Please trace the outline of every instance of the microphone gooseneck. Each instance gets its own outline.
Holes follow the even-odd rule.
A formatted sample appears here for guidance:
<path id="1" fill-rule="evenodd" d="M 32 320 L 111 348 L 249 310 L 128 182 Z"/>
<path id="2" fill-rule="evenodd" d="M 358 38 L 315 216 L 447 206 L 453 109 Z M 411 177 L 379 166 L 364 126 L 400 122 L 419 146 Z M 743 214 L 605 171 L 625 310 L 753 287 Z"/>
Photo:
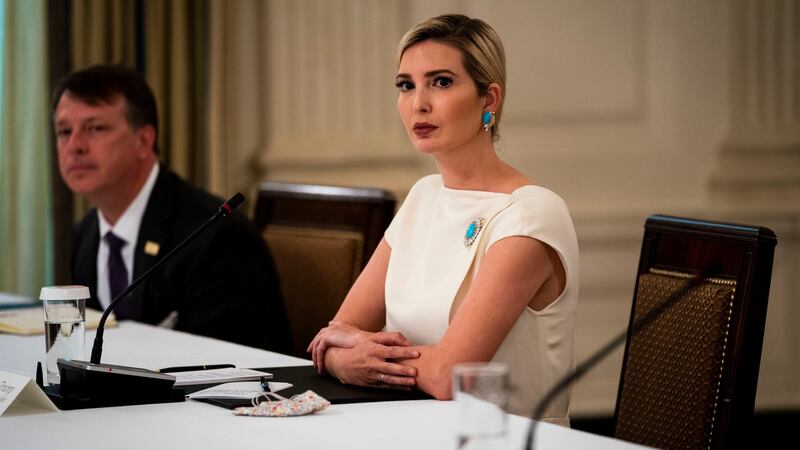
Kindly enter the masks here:
<path id="1" fill-rule="evenodd" d="M 100 363 L 102 353 L 103 337 L 105 324 L 108 317 L 118 303 L 124 299 L 134 290 L 145 281 L 149 278 L 149 276 L 176 253 L 203 231 L 212 223 L 220 217 L 229 216 L 233 210 L 244 202 L 245 198 L 241 193 L 237 192 L 235 195 L 221 205 L 215 214 L 195 230 L 187 237 L 134 281 L 118 295 L 113 299 L 102 315 L 96 331 L 96 336 L 93 345 L 90 362 L 96 364 Z"/>
<path id="2" fill-rule="evenodd" d="M 533 412 L 531 423 L 528 430 L 526 441 L 526 450 L 532 450 L 534 446 L 535 431 L 539 420 L 552 401 L 572 383 L 577 381 L 607 356 L 617 347 L 626 341 L 628 335 L 635 336 L 679 301 L 691 290 L 700 284 L 712 271 L 708 270 L 696 275 L 686 281 L 683 286 L 637 321 L 632 324 L 629 330 L 621 332 L 605 345 L 580 364 L 574 370 L 551 387 L 537 404 Z"/>

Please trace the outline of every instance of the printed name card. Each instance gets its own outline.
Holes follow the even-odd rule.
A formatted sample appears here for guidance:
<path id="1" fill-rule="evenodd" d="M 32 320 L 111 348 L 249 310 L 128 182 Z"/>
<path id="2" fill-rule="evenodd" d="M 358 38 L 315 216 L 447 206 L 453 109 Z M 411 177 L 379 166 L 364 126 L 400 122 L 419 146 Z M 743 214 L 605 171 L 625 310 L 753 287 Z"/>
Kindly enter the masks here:
<path id="1" fill-rule="evenodd" d="M 37 412 L 58 411 L 58 409 L 36 383 L 35 381 L 30 378 L 4 371 L 0 371 L 0 416 L 10 416 Z"/>

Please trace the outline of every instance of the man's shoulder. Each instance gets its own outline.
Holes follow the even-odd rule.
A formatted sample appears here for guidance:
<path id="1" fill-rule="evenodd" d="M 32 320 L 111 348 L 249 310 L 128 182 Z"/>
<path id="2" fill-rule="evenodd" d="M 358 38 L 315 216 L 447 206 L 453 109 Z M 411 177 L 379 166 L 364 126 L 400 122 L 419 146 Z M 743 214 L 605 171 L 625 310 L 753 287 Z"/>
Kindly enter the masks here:
<path id="1" fill-rule="evenodd" d="M 160 196 L 148 205 L 148 209 L 153 208 L 152 213 L 162 213 L 172 217 L 171 221 L 173 225 L 179 228 L 198 226 L 217 212 L 224 200 L 199 187 L 195 186 L 170 170 L 165 170 L 164 178 L 159 182 L 151 195 Z M 245 228 L 249 229 L 251 225 L 246 217 L 238 212 L 230 217 L 220 221 L 214 228 L 222 232 L 227 232 L 232 229 L 241 230 Z"/>
<path id="2" fill-rule="evenodd" d="M 164 181 L 163 186 L 156 186 L 170 190 L 176 201 L 174 207 L 184 209 L 191 209 L 208 211 L 216 208 L 222 203 L 222 199 L 192 184 L 170 170 L 164 168 Z M 159 195 L 163 194 L 159 191 Z"/>
<path id="3" fill-rule="evenodd" d="M 213 195 L 183 179 L 177 174 L 162 165 L 161 170 L 146 207 L 145 216 L 147 222 L 164 223 L 170 223 L 182 229 L 184 225 L 198 225 L 215 213 L 222 201 Z"/>

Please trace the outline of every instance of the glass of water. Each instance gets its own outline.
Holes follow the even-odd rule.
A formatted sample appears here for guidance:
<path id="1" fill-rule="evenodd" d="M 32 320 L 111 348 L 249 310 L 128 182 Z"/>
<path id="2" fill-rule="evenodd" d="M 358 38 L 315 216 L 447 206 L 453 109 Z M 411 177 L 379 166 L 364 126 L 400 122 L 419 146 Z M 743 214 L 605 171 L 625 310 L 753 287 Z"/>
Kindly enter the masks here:
<path id="1" fill-rule="evenodd" d="M 457 446 L 458 450 L 499 449 L 507 447 L 507 416 L 505 411 L 509 394 L 509 367 L 505 363 L 467 363 L 454 366 L 452 374 L 453 397 L 457 406 Z"/>
<path id="2" fill-rule="evenodd" d="M 89 289 L 84 286 L 55 286 L 51 287 L 42 287 L 39 298 L 43 301 L 46 345 L 45 349 L 46 353 L 45 363 L 46 373 L 46 381 L 47 385 L 60 383 L 60 375 L 57 364 L 59 358 L 74 360 L 83 360 L 85 349 L 85 303 L 89 296 Z"/>

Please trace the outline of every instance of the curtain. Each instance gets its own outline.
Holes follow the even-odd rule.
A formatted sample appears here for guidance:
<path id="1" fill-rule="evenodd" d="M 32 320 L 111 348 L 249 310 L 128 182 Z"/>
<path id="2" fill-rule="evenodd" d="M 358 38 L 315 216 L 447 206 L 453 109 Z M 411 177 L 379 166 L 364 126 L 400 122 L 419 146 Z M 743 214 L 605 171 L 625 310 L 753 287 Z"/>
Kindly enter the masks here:
<path id="1" fill-rule="evenodd" d="M 0 219 L 0 290 L 36 297 L 41 286 L 53 284 L 53 236 L 50 160 L 51 154 L 47 52 L 46 5 L 44 0 L 23 1 L 0 0 L 0 115 L 0 203 L 2 210 Z"/>
<path id="2" fill-rule="evenodd" d="M 253 195 L 263 174 L 261 156 L 266 145 L 265 117 L 267 113 L 266 84 L 266 51 L 264 47 L 264 38 L 267 9 L 267 2 L 256 0 L 212 0 L 210 4 L 209 93 L 209 143 L 208 147 L 209 169 L 209 189 L 223 197 L 228 197 L 239 190 Z M 247 206 L 250 211 L 256 202 L 248 202 Z"/>
<path id="3" fill-rule="evenodd" d="M 208 168 L 206 150 L 207 115 L 206 111 L 208 59 L 206 38 L 207 32 L 207 6 L 204 1 L 188 0 L 150 0 L 145 3 L 144 28 L 145 43 L 144 60 L 146 78 L 153 89 L 158 102 L 160 124 L 159 131 L 159 144 L 162 150 L 161 160 L 173 170 L 196 185 L 208 188 Z"/>
<path id="4" fill-rule="evenodd" d="M 72 0 L 71 7 L 70 29 L 72 64 L 73 71 L 92 65 L 104 63 L 121 63 L 131 67 L 137 67 L 137 38 L 136 34 L 137 0 Z"/>

